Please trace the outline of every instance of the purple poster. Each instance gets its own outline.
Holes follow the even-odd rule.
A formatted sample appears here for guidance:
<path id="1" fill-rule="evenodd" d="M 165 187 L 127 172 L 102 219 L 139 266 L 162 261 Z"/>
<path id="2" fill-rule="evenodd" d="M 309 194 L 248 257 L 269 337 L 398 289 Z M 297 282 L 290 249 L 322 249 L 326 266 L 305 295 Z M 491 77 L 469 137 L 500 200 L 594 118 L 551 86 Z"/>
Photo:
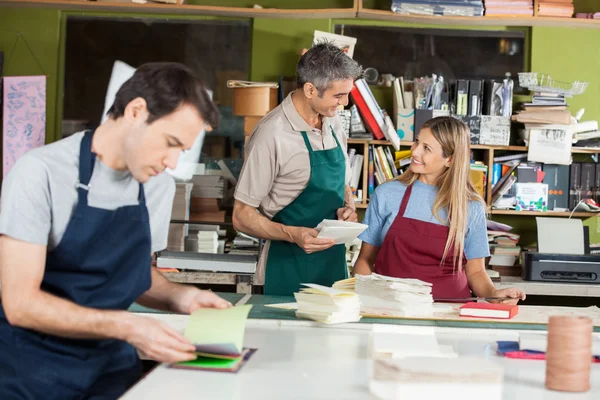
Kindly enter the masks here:
<path id="1" fill-rule="evenodd" d="M 44 145 L 45 141 L 46 106 L 46 76 L 16 76 L 14 77 L 3 77 L 3 87 L 4 91 L 3 98 L 3 139 L 2 165 L 3 177 L 6 176 L 18 158 L 31 149 Z"/>

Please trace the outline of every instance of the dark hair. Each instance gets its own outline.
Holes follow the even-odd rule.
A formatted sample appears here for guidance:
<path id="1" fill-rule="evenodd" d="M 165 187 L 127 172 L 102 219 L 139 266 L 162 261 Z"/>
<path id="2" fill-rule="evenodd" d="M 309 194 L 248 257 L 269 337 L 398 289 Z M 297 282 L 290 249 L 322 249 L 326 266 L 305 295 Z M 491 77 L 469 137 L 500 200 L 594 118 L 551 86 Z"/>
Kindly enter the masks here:
<path id="1" fill-rule="evenodd" d="M 153 62 L 141 65 L 135 72 L 133 76 L 122 85 L 116 94 L 114 102 L 107 113 L 112 119 L 117 119 L 123 116 L 126 106 L 134 99 L 140 97 L 146 101 L 149 114 L 147 122 L 149 124 L 173 112 L 185 104 L 194 106 L 206 123 L 210 125 L 213 129 L 217 127 L 219 120 L 219 111 L 209 97 L 204 85 L 193 71 L 182 63 L 168 62 Z"/>
<path id="2" fill-rule="evenodd" d="M 296 72 L 297 88 L 302 88 L 304 84 L 310 82 L 316 87 L 320 96 L 327 89 L 332 81 L 351 79 L 354 81 L 362 76 L 362 68 L 357 62 L 352 59 L 341 49 L 332 43 L 328 42 L 320 42 L 311 47 L 300 59 L 296 68 Z"/>

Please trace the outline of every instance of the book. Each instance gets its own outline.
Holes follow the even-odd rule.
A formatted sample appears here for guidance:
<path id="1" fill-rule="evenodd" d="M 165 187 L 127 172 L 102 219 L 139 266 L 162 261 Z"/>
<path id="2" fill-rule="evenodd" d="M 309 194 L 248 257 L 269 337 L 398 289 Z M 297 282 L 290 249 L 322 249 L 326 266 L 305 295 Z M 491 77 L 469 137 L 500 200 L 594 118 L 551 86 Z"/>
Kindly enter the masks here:
<path id="1" fill-rule="evenodd" d="M 191 314 L 184 333 L 185 338 L 195 345 L 197 357 L 195 360 L 172 364 L 170 367 L 203 370 L 237 372 L 256 350 L 243 347 L 245 324 L 252 305 L 242 305 L 225 309 L 205 308 L 198 309 Z"/>
<path id="2" fill-rule="evenodd" d="M 510 319 L 517 315 L 518 311 L 518 305 L 486 303 L 481 303 L 469 302 L 460 307 L 459 315 L 466 317 L 478 317 L 487 318 L 506 319 Z"/>

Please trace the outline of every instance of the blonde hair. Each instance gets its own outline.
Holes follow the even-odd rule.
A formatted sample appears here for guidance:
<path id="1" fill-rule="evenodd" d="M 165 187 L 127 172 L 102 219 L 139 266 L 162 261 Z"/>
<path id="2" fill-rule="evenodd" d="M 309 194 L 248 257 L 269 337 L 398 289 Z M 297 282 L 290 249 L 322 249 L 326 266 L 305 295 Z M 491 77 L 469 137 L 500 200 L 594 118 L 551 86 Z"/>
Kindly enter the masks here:
<path id="1" fill-rule="evenodd" d="M 470 180 L 470 132 L 467 125 L 455 118 L 443 116 L 431 119 L 424 124 L 421 129 L 428 128 L 441 146 L 444 158 L 451 157 L 450 166 L 442 172 L 436 182 L 438 189 L 432 212 L 436 219 L 449 225 L 449 233 L 440 266 L 444 261 L 452 248 L 454 256 L 453 265 L 456 270 L 458 260 L 458 271 L 461 272 L 463 268 L 464 242 L 468 227 L 468 205 L 470 201 L 477 201 L 485 204 L 482 198 L 476 191 Z M 400 176 L 399 180 L 407 185 L 411 185 L 419 178 L 420 174 L 413 173 L 410 169 Z M 442 208 L 446 208 L 448 212 L 448 221 L 444 221 L 439 217 L 438 212 Z"/>

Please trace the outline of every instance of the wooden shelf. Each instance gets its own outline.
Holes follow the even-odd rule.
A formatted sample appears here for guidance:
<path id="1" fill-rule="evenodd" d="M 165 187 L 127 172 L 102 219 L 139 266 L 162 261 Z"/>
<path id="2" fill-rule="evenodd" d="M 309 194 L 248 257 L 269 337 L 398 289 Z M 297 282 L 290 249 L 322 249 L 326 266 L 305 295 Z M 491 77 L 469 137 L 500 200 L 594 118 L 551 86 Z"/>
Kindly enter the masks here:
<path id="1" fill-rule="evenodd" d="M 333 18 L 355 18 L 357 13 L 357 0 L 354 0 L 353 8 L 305 9 L 285 9 L 267 8 L 261 9 L 246 7 L 231 7 L 185 4 L 170 4 L 150 2 L 141 4 L 131 2 L 70 0 L 0 0 L 0 6 L 7 7 L 23 6 L 28 7 L 41 7 L 88 11 L 105 11 L 147 13 L 166 13 L 192 15 L 202 15 L 251 18 L 286 18 L 295 19 L 318 18 L 326 19 Z"/>
<path id="2" fill-rule="evenodd" d="M 567 217 L 571 216 L 571 212 L 556 212 L 550 211 L 546 212 L 526 211 L 504 210 L 491 210 L 491 215 L 505 215 L 528 216 L 553 217 Z M 588 212 L 574 212 L 571 217 L 589 217 L 600 216 L 600 213 Z"/>
<path id="3" fill-rule="evenodd" d="M 529 16 L 485 16 L 481 17 L 449 16 L 408 15 L 395 13 L 390 10 L 367 9 L 363 7 L 363 0 L 358 0 L 357 18 L 371 20 L 379 20 L 432 25 L 471 26 L 522 26 L 526 27 L 535 26 L 565 27 L 582 28 L 600 28 L 600 20 L 570 18 L 547 17 Z"/>
<path id="4" fill-rule="evenodd" d="M 471 149 L 483 150 L 506 151 L 514 151 L 527 152 L 529 147 L 525 146 L 500 146 L 478 145 L 470 145 Z M 391 142 L 386 140 L 357 139 L 348 139 L 348 144 L 364 144 L 387 145 L 391 145 Z M 577 154 L 595 154 L 600 153 L 600 148 L 582 148 L 572 147 L 572 153 Z M 408 147 L 412 146 L 413 142 L 409 141 L 401 141 L 401 146 L 405 146 Z"/>
<path id="5" fill-rule="evenodd" d="M 528 16 L 491 16 L 475 17 L 408 15 L 398 14 L 388 10 L 367 9 L 363 7 L 363 0 L 354 0 L 353 7 L 345 8 L 305 9 L 291 9 L 236 7 L 198 5 L 188 4 L 170 4 L 151 2 L 140 4 L 131 2 L 109 1 L 63 0 L 0 0 L 0 7 L 16 7 L 14 6 L 57 8 L 69 10 L 123 12 L 198 15 L 204 15 L 249 18 L 282 18 L 301 19 L 310 18 L 333 19 L 331 18 L 379 20 L 430 25 L 466 26 L 540 26 L 586 28 L 600 28 L 600 20 L 586 19 Z"/>

